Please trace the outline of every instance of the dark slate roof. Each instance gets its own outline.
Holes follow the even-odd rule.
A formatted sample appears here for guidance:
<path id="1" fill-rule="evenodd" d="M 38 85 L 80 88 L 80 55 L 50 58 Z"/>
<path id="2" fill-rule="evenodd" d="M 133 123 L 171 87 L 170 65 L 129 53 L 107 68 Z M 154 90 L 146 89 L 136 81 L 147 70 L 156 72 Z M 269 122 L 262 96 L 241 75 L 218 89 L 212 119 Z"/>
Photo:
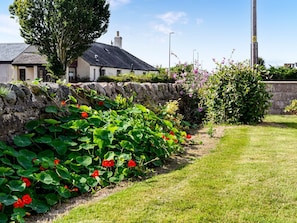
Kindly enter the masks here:
<path id="1" fill-rule="evenodd" d="M 28 45 L 24 43 L 0 43 L 0 61 L 3 62 L 9 62 L 13 61 L 16 57 L 26 49 L 29 45 Z"/>
<path id="2" fill-rule="evenodd" d="M 46 58 L 46 57 L 39 54 L 38 49 L 34 46 L 30 46 L 25 50 L 20 54 L 20 55 L 16 57 L 12 63 L 14 65 L 42 65 L 47 63 Z"/>
<path id="3" fill-rule="evenodd" d="M 157 71 L 157 69 L 136 57 L 124 50 L 116 46 L 95 42 L 91 46 L 88 50 L 86 50 L 82 56 L 83 59 L 91 65 L 93 66 L 97 66 L 110 67 L 124 69 L 131 69 L 133 65 L 133 70 L 153 71 Z"/>

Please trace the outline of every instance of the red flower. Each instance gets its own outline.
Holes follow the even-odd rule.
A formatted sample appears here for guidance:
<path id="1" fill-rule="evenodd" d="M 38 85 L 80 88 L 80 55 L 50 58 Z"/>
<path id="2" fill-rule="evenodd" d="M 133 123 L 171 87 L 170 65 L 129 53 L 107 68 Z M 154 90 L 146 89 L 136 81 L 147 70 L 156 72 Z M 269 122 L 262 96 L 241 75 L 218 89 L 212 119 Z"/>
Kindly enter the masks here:
<path id="1" fill-rule="evenodd" d="M 187 134 L 186 137 L 187 139 L 191 139 L 192 136 L 189 134 Z"/>
<path id="2" fill-rule="evenodd" d="M 95 178 L 99 176 L 99 171 L 98 170 L 94 170 L 94 172 L 90 175 L 94 178 Z"/>
<path id="3" fill-rule="evenodd" d="M 169 131 L 171 132 L 169 134 L 174 136 L 175 135 L 173 131 Z"/>
<path id="4" fill-rule="evenodd" d="M 98 104 L 99 106 L 103 106 L 104 105 L 104 101 L 99 101 Z"/>
<path id="5" fill-rule="evenodd" d="M 59 159 L 55 159 L 54 162 L 55 165 L 57 165 L 61 162 L 60 161 Z"/>
<path id="6" fill-rule="evenodd" d="M 80 190 L 78 188 L 74 188 L 70 191 L 74 192 L 78 192 Z"/>
<path id="7" fill-rule="evenodd" d="M 128 163 L 128 167 L 130 167 L 131 168 L 136 166 L 138 164 L 133 160 L 129 160 Z"/>
<path id="8" fill-rule="evenodd" d="M 30 187 L 31 183 L 29 179 L 24 177 L 21 177 L 21 179 L 26 185 L 26 187 Z"/>
<path id="9" fill-rule="evenodd" d="M 61 100 L 61 105 L 64 106 L 67 104 L 65 100 L 63 100 L 62 102 Z"/>
<path id="10" fill-rule="evenodd" d="M 169 140 L 169 138 L 164 135 L 162 135 L 162 138 L 166 140 Z"/>
<path id="11" fill-rule="evenodd" d="M 83 111 L 81 114 L 81 117 L 84 119 L 89 117 L 87 116 L 89 116 L 87 112 Z"/>
<path id="12" fill-rule="evenodd" d="M 2 202 L 1 204 L 0 202 L 0 212 L 2 210 L 3 206 Z"/>
<path id="13" fill-rule="evenodd" d="M 29 194 L 25 194 L 24 196 L 23 194 L 22 201 L 25 205 L 26 205 L 30 204 L 32 201 L 32 199 Z"/>
<path id="14" fill-rule="evenodd" d="M 38 168 L 42 171 L 48 170 L 42 166 L 41 166 Z"/>
<path id="15" fill-rule="evenodd" d="M 79 108 L 80 108 L 80 104 L 77 104 L 76 107 Z"/>
<path id="16" fill-rule="evenodd" d="M 105 167 L 113 167 L 115 165 L 114 160 L 103 160 L 102 162 L 102 166 Z"/>
<path id="17" fill-rule="evenodd" d="M 23 199 L 18 198 L 18 199 L 13 205 L 14 208 L 23 208 L 25 204 L 24 203 L 22 200 Z"/>

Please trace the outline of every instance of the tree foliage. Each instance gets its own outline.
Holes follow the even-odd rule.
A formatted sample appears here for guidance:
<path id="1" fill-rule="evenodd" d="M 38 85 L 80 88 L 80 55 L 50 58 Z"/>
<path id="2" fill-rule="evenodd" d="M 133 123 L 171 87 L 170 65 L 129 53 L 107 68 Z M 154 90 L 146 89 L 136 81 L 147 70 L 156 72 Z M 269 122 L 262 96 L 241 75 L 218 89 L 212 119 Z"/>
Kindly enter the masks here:
<path id="1" fill-rule="evenodd" d="M 107 31 L 110 16 L 109 5 L 105 0 L 15 0 L 9 9 L 13 19 L 17 18 L 21 28 L 21 35 L 25 40 L 26 43 L 36 46 L 41 54 L 46 55 L 48 59 L 48 67 L 50 72 L 58 76 L 64 75 L 67 67 L 69 65 L 87 49 L 90 45 L 94 41 Z"/>

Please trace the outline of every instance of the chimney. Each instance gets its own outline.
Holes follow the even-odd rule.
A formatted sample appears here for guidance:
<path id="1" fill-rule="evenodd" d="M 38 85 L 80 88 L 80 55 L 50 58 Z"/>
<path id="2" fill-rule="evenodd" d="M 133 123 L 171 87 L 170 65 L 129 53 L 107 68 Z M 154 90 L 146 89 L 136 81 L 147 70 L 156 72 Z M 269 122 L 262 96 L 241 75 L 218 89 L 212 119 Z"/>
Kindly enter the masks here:
<path id="1" fill-rule="evenodd" d="M 120 48 L 122 48 L 122 37 L 120 37 L 119 32 L 120 31 L 117 31 L 117 35 L 114 39 L 114 46 L 116 46 Z"/>

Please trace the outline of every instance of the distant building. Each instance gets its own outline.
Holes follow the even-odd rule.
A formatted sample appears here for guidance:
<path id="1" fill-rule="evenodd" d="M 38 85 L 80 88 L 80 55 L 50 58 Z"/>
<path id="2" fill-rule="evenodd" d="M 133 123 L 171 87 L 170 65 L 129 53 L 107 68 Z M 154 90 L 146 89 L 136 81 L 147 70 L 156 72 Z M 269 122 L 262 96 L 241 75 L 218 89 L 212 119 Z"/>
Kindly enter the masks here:
<path id="1" fill-rule="evenodd" d="M 285 63 L 284 66 L 290 68 L 297 68 L 297 62 L 295 63 Z"/>
<path id="2" fill-rule="evenodd" d="M 118 31 L 117 35 L 114 39 L 114 45 L 110 45 L 96 42 L 92 44 L 89 49 L 84 52 L 82 56 L 69 66 L 69 81 L 96 81 L 101 76 L 113 76 L 121 74 L 133 72 L 136 74 L 144 74 L 148 72 L 152 72 L 157 73 L 159 70 L 122 49 L 122 36 L 121 38 Z M 41 78 L 45 81 L 49 81 L 49 76 L 47 75 L 45 67 L 47 62 L 46 57 L 40 55 L 36 47 L 22 43 L 10 44 L 0 43 L 0 82 L 9 82 L 14 80 L 31 81 L 37 78 Z"/>

